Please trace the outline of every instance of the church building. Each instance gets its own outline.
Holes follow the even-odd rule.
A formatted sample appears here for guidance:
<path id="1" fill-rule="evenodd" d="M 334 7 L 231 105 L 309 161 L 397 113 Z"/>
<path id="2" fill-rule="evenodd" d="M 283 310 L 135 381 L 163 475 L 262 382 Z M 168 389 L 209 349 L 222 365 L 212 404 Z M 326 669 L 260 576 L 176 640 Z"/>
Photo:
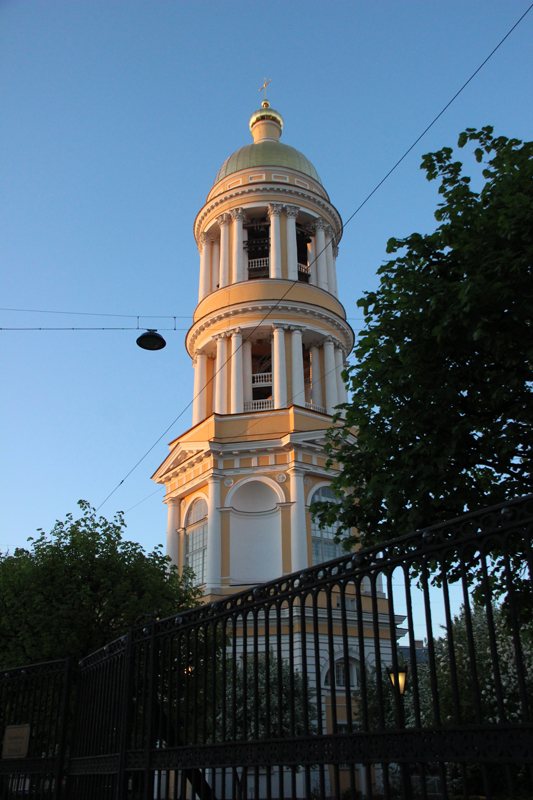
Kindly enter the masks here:
<path id="1" fill-rule="evenodd" d="M 260 109 L 252 114 L 249 124 L 253 141 L 232 153 L 220 167 L 206 201 L 195 220 L 194 233 L 200 255 L 199 297 L 185 345 L 194 365 L 193 427 L 170 443 L 170 453 L 152 477 L 165 486 L 168 510 L 167 551 L 180 570 L 186 565 L 193 570 L 208 602 L 343 554 L 333 540 L 335 528 L 322 530 L 311 520 L 310 503 L 333 496 L 329 486 L 336 468 L 326 471 L 325 436 L 336 406 L 348 399 L 341 373 L 355 338 L 338 295 L 336 268 L 342 222 L 312 163 L 299 150 L 280 142 L 284 121 L 265 98 Z"/>

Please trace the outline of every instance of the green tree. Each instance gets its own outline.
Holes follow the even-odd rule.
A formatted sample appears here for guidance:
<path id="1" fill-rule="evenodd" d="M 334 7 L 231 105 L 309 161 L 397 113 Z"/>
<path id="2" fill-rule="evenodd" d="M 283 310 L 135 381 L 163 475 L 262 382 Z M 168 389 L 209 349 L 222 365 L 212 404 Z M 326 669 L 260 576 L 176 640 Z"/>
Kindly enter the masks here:
<path id="1" fill-rule="evenodd" d="M 49 535 L 40 529 L 38 538 L 29 538 L 30 549 L 17 548 L 13 554 L 0 554 L 0 664 L 3 668 L 69 657 L 78 660 L 126 633 L 141 616 L 148 614 L 164 617 L 198 605 L 201 591 L 193 587 L 188 574 L 182 579 L 158 546 L 148 555 L 139 544 L 122 539 L 125 524 L 120 511 L 111 522 L 97 515 L 86 501 L 79 501 L 82 517 L 75 521 L 70 513 L 64 522 L 58 520 Z"/>
<path id="2" fill-rule="evenodd" d="M 533 143 L 493 136 L 491 126 L 480 130 L 468 129 L 459 136 L 459 148 L 473 142 L 475 159 L 482 164 L 483 187 L 476 192 L 449 147 L 424 156 L 421 167 L 430 181 L 439 178 L 442 200 L 434 216 L 440 224 L 433 233 L 388 241 L 388 252 L 398 255 L 380 268 L 380 287 L 357 302 L 364 311 L 366 325 L 355 348 L 356 364 L 343 373 L 354 395 L 345 408 L 347 417 L 329 432 L 331 458 L 341 463 L 341 472 L 332 482 L 341 503 L 315 504 L 314 510 L 323 525 L 339 519 L 345 532 L 355 526 L 366 546 L 532 491 L 531 460 L 533 445 L 533 334 Z M 354 539 L 345 533 L 348 548 Z"/>
<path id="3" fill-rule="evenodd" d="M 406 689 L 402 699 L 403 719 L 407 728 L 432 728 L 438 724 L 444 726 L 513 723 L 525 723 L 533 711 L 533 626 L 530 621 L 521 625 L 518 634 L 524 671 L 525 709 L 520 689 L 515 640 L 509 626 L 507 611 L 502 605 L 492 607 L 494 643 L 498 661 L 499 683 L 496 682 L 487 611 L 484 605 L 473 603 L 470 610 L 471 640 L 475 657 L 471 659 L 466 613 L 464 606 L 452 620 L 449 630 L 442 625 L 442 635 L 433 639 L 436 672 L 432 675 L 429 660 L 417 664 L 417 704 L 414 697 L 414 683 L 410 661 L 407 662 L 408 675 Z M 447 763 L 446 768 L 448 788 L 454 798 L 462 797 L 465 783 L 471 797 L 484 797 L 487 781 L 496 799 L 508 797 L 508 774 L 512 776 L 519 798 L 528 798 L 528 767 L 511 766 L 507 772 L 501 765 L 490 765 Z M 356 721 L 362 722 L 362 703 L 366 703 L 369 730 L 379 730 L 381 717 L 385 729 L 398 728 L 398 712 L 392 684 L 385 665 L 378 671 L 373 665 L 365 664 L 366 685 L 364 698 L 360 686 L 354 693 Z M 437 764 L 428 766 L 428 776 L 439 774 Z M 400 653 L 397 661 L 402 667 L 407 664 Z M 439 721 L 435 714 L 435 699 L 438 699 Z M 501 694 L 503 713 L 498 703 L 498 687 Z M 398 788 L 399 782 L 397 774 L 392 784 Z M 420 713 L 419 719 L 414 711 L 417 706 Z M 433 680 L 437 688 L 437 696 L 433 690 Z M 449 656 L 453 647 L 454 661 Z M 454 686 L 457 693 L 454 700 Z"/>
<path id="4" fill-rule="evenodd" d="M 257 666 L 253 656 L 235 661 L 230 657 L 226 662 L 226 708 L 228 714 L 222 734 L 223 741 L 226 737 L 239 740 L 292 737 L 316 733 L 317 707 L 313 701 L 316 695 L 315 690 L 305 682 L 302 674 L 296 670 L 292 671 L 288 661 L 277 659 L 271 650 L 269 654 L 261 653 L 257 655 Z"/>

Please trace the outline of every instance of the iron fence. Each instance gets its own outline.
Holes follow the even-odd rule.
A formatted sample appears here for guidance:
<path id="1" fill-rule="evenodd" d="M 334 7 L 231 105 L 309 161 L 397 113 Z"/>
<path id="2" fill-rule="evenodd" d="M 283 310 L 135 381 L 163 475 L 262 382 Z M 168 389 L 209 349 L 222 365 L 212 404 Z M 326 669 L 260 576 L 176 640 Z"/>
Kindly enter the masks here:
<path id="1" fill-rule="evenodd" d="M 0 799 L 30 797 L 45 800 L 58 800 L 65 777 L 64 771 L 65 749 L 68 730 L 68 717 L 70 678 L 70 664 L 69 659 L 5 670 L 0 673 L 0 730 L 2 734 L 2 757 L 0 761 Z"/>
<path id="2" fill-rule="evenodd" d="M 405 798 L 520 800 L 533 797 L 533 635 L 531 612 L 533 497 L 527 497 L 328 562 L 171 618 L 151 621 L 82 661 L 78 670 L 74 724 L 68 764 L 67 796 L 72 800 L 225 800 L 285 798 Z M 402 694 L 400 677 L 407 670 L 407 683 Z"/>

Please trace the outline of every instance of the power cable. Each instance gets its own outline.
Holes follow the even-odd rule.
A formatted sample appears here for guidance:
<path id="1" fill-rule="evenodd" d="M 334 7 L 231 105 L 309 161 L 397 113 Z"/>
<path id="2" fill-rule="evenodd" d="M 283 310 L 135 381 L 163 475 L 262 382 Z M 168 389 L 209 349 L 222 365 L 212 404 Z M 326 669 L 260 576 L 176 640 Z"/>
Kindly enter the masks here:
<path id="1" fill-rule="evenodd" d="M 471 75 L 449 101 L 392 167 L 375 187 L 335 233 L 337 235 L 346 228 L 346 227 L 403 161 L 407 156 L 428 132 L 492 57 L 530 11 L 533 7 L 533 2 L 475 71 Z M 212 377 L 182 410 L 174 420 L 127 474 L 108 495 L 96 510 L 99 510 L 149 454 L 192 404 L 196 398 L 208 387 L 215 377 L 230 361 L 234 353 L 230 353 L 223 364 L 219 367 Z M 242 342 L 235 352 L 239 350 L 280 304 L 299 281 L 296 279 L 290 283 L 289 287 L 262 319 Z M 325 246 L 315 257 L 312 263 L 316 263 L 317 258 L 326 250 Z"/>
<path id="2" fill-rule="evenodd" d="M 54 314 L 73 315 L 94 316 L 117 317 L 140 319 L 138 318 L 165 319 L 190 319 L 192 315 L 183 316 L 175 315 L 149 315 L 119 314 L 90 312 L 68 311 L 59 311 L 43 310 L 29 309 L 7 308 L 0 308 L 0 311 L 15 312 Z"/>
<path id="3" fill-rule="evenodd" d="M 137 327 L 0 327 L 0 331 L 138 331 L 141 329 Z M 169 331 L 186 331 L 190 328 L 175 328 L 158 328 L 158 330 Z"/>
<path id="4" fill-rule="evenodd" d="M 91 312 L 76 312 L 26 309 L 4 308 L 0 308 L 0 311 L 9 312 L 57 314 L 68 315 L 98 316 L 131 318 L 139 320 L 142 319 L 191 319 L 193 315 L 150 315 L 146 314 L 140 315 L 116 314 Z M 41 328 L 0 328 L 0 330 L 82 330 L 88 329 L 117 330 L 129 330 L 138 329 L 138 325 L 137 328 Z M 347 317 L 346 320 L 363 321 L 365 317 Z M 162 329 L 157 330 L 171 330 L 170 328 Z M 179 330 L 187 330 L 185 329 L 176 329 Z"/>
<path id="5" fill-rule="evenodd" d="M 128 513 L 144 502 L 148 499 L 152 497 L 156 494 L 161 492 L 162 487 L 158 486 L 158 488 L 140 501 L 135 504 L 124 512 L 122 513 L 126 514 Z"/>

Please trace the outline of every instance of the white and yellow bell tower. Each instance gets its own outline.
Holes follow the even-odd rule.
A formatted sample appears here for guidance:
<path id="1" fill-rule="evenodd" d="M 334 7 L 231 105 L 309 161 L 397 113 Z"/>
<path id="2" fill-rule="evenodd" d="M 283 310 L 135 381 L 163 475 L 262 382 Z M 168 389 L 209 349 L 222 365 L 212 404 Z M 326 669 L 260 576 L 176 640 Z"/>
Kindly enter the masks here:
<path id="1" fill-rule="evenodd" d="M 325 471 L 325 435 L 337 404 L 346 401 L 346 390 L 340 375 L 355 338 L 337 294 L 336 259 L 343 225 L 313 165 L 297 150 L 280 142 L 284 120 L 265 100 L 249 121 L 254 142 L 237 150 L 223 163 L 193 228 L 200 255 L 199 301 L 185 342 L 194 366 L 193 427 L 170 444 L 170 453 L 152 478 L 165 486 L 168 511 L 167 552 L 179 567 L 192 567 L 208 601 L 342 554 L 333 541 L 335 529 L 320 530 L 309 515 L 309 503 L 332 494 L 328 487 L 335 470 Z"/>

